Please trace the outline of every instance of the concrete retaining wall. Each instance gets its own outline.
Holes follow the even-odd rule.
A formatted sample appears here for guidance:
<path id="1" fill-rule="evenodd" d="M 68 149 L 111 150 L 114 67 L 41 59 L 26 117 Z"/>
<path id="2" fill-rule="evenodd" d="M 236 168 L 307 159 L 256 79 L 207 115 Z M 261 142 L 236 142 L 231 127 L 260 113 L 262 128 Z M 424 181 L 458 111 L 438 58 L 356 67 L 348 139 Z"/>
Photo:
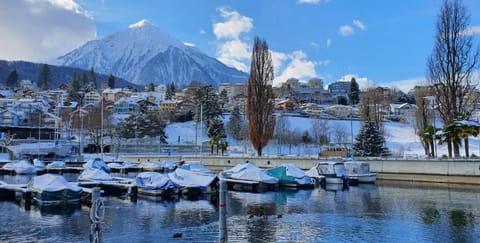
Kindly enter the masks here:
<path id="1" fill-rule="evenodd" d="M 369 159 L 371 170 L 379 174 L 378 179 L 395 180 L 420 181 L 469 184 L 480 184 L 480 160 L 467 161 L 457 160 L 391 160 Z M 273 168 L 285 163 L 294 163 L 303 170 L 307 170 L 311 168 L 319 162 L 324 160 L 308 157 L 243 157 L 221 156 L 183 156 L 141 155 L 123 155 L 120 159 L 138 163 L 145 161 L 161 161 L 165 159 L 180 160 L 184 160 L 187 162 L 200 161 L 206 166 L 213 170 L 218 171 L 230 168 L 240 163 L 248 161 L 262 168 Z"/>

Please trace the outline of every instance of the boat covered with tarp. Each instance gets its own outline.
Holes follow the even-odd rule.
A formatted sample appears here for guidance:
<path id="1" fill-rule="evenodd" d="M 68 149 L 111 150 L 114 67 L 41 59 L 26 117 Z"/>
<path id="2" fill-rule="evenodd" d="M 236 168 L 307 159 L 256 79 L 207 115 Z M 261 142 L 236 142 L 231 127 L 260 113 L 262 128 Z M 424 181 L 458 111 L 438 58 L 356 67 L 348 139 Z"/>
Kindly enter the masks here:
<path id="1" fill-rule="evenodd" d="M 325 162 L 319 162 L 316 167 L 319 175 L 325 176 L 325 183 L 328 184 L 344 184 L 348 183 L 348 175 L 346 171 L 345 166 L 343 162 L 329 161 Z"/>
<path id="2" fill-rule="evenodd" d="M 37 169 L 32 163 L 27 160 L 19 160 L 21 161 L 16 161 L 10 162 L 6 164 L 2 167 L 2 169 L 15 172 L 15 174 L 35 174 L 37 173 Z"/>
<path id="3" fill-rule="evenodd" d="M 34 200 L 40 203 L 45 204 L 50 204 L 73 203 L 80 202 L 81 198 L 82 188 L 74 184 L 67 182 L 65 178 L 61 175 L 49 174 L 45 174 L 40 176 L 36 176 L 31 179 L 27 186 L 32 192 L 32 196 Z"/>
<path id="4" fill-rule="evenodd" d="M 274 177 L 278 179 L 280 186 L 290 187 L 305 188 L 309 188 L 314 186 L 314 182 L 312 178 L 305 174 L 306 173 L 295 165 L 290 163 L 287 163 L 275 168 L 265 170 L 267 174 Z"/>
<path id="5" fill-rule="evenodd" d="M 198 192 L 205 193 L 215 192 L 217 187 L 216 185 L 218 180 L 217 174 L 208 174 L 185 169 L 183 168 L 177 168 L 174 172 L 168 173 L 168 175 L 172 181 L 181 187 L 183 192 L 186 193 L 192 192 L 194 190 L 198 190 Z"/>
<path id="6" fill-rule="evenodd" d="M 279 180 L 276 178 L 269 175 L 262 169 L 253 164 L 249 163 L 242 163 L 234 166 L 233 168 L 223 171 L 220 176 L 226 180 L 229 188 L 235 190 L 246 191 L 261 192 L 271 190 L 277 190 L 279 185 Z"/>
<path id="7" fill-rule="evenodd" d="M 84 170 L 85 169 L 88 168 L 95 169 L 99 169 L 104 171 L 108 173 L 110 172 L 110 168 L 103 159 L 99 158 L 94 158 L 89 160 L 83 165 Z"/>
<path id="8" fill-rule="evenodd" d="M 138 191 L 140 195 L 153 196 L 166 196 L 176 194 L 178 193 L 179 185 L 173 182 L 167 174 L 163 174 L 158 172 L 141 172 L 136 176 L 134 184 L 138 187 Z"/>

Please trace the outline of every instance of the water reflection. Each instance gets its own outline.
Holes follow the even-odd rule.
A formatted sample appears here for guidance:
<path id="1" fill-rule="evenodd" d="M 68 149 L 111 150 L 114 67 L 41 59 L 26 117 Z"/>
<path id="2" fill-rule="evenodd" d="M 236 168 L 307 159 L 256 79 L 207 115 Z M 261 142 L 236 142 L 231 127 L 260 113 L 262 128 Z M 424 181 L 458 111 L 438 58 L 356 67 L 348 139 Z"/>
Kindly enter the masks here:
<path id="1" fill-rule="evenodd" d="M 380 182 L 376 185 L 362 185 L 351 187 L 347 190 L 327 190 L 320 188 L 308 190 L 282 190 L 278 192 L 255 193 L 239 192 L 227 192 L 227 206 L 229 239 L 234 242 L 373 242 L 434 242 L 438 241 L 459 242 L 474 242 L 480 234 L 480 217 L 480 188 L 464 186 L 460 187 L 433 184 Z M 105 219 L 102 225 L 104 242 L 179 242 L 213 242 L 218 240 L 218 197 L 188 199 L 179 197 L 172 200 L 149 200 L 139 199 L 137 203 L 131 203 L 128 198 L 112 197 L 105 197 Z M 88 241 L 89 229 L 89 208 L 85 206 L 70 208 L 41 209 L 34 206 L 30 212 L 12 202 L 0 202 L 0 241 L 29 241 L 36 239 L 49 242 L 70 241 Z M 182 232 L 182 238 L 172 238 L 175 232 Z"/>

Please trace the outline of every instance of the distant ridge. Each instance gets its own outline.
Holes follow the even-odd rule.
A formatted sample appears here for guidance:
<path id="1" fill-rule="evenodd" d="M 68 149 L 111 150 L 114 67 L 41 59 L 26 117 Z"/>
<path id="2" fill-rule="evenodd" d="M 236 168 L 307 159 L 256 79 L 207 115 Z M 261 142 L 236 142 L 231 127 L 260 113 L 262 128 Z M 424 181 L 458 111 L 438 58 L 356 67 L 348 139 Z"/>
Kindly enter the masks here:
<path id="1" fill-rule="evenodd" d="M 41 69 L 44 64 L 40 63 L 35 63 L 23 61 L 10 61 L 0 60 L 0 83 L 4 84 L 4 82 L 9 74 L 14 70 L 16 70 L 20 80 L 27 79 L 37 83 L 39 74 Z M 69 84 L 74 73 L 81 75 L 85 70 L 77 68 L 57 66 L 49 64 L 52 80 L 50 86 L 52 89 L 57 87 L 61 84 Z M 124 87 L 130 85 L 134 85 L 129 82 L 120 78 L 116 77 L 115 87 Z M 96 72 L 97 86 L 98 88 L 102 82 L 107 80 L 109 75 L 103 74 Z"/>

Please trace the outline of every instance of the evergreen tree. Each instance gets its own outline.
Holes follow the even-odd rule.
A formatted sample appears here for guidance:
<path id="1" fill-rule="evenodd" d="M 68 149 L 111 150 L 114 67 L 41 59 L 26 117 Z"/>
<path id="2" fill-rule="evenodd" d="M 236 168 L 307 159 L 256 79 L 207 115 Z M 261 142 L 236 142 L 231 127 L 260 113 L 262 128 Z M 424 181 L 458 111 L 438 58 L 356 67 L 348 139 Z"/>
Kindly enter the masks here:
<path id="1" fill-rule="evenodd" d="M 228 125 L 229 132 L 234 139 L 238 140 L 242 140 L 246 138 L 246 125 L 242 118 L 242 115 L 241 115 L 239 106 L 235 106 L 230 117 Z"/>
<path id="2" fill-rule="evenodd" d="M 155 89 L 155 85 L 152 83 L 148 83 L 145 87 L 145 91 L 148 92 L 153 92 Z"/>
<path id="3" fill-rule="evenodd" d="M 18 86 L 18 75 L 16 69 L 12 71 L 11 71 L 9 75 L 7 77 L 5 81 L 5 86 L 8 87 L 13 88 Z"/>
<path id="4" fill-rule="evenodd" d="M 197 116 L 197 120 L 201 119 L 200 118 L 200 114 L 202 111 L 202 116 L 203 120 L 207 120 L 207 124 L 211 120 L 218 117 L 222 114 L 220 107 L 218 96 L 215 90 L 211 84 L 207 86 L 203 86 L 194 92 L 194 97 L 193 102 L 198 108 Z M 201 112 L 200 107 L 202 110 Z"/>
<path id="5" fill-rule="evenodd" d="M 215 146 L 217 150 L 217 154 L 218 154 L 218 150 L 220 146 L 221 141 L 225 140 L 226 135 L 225 133 L 224 124 L 222 120 L 218 118 L 215 118 L 209 122 L 209 127 L 208 125 L 207 133 L 210 139 L 209 143 L 211 147 L 212 151 L 211 152 L 213 155 L 213 150 Z"/>
<path id="6" fill-rule="evenodd" d="M 110 74 L 107 80 L 107 84 L 109 88 L 114 89 L 115 87 L 115 76 L 112 74 Z"/>
<path id="7" fill-rule="evenodd" d="M 91 70 L 89 72 L 89 83 L 87 84 L 91 85 L 89 86 L 95 90 L 97 89 L 97 83 L 96 74 L 93 69 L 92 67 Z"/>
<path id="8" fill-rule="evenodd" d="M 228 101 L 228 94 L 226 89 L 223 89 L 220 93 L 219 98 L 219 102 L 222 109 L 224 108 L 224 106 Z"/>
<path id="9" fill-rule="evenodd" d="M 70 101 L 76 101 L 81 103 L 83 96 L 82 98 L 81 92 L 80 79 L 76 73 L 74 73 L 70 81 L 70 85 L 68 89 L 68 97 Z"/>
<path id="10" fill-rule="evenodd" d="M 165 131 L 166 123 L 161 116 L 157 113 L 151 112 L 146 113 L 136 113 L 129 116 L 122 121 L 118 126 L 121 137 L 126 138 L 142 138 L 146 136 L 151 137 L 155 137 L 159 136 L 161 141 L 164 143 L 167 143 L 166 139 L 167 137 Z"/>
<path id="11" fill-rule="evenodd" d="M 167 101 L 168 100 L 173 100 L 175 96 L 175 92 L 176 92 L 174 83 L 172 82 L 168 84 L 167 84 L 165 97 Z"/>
<path id="12" fill-rule="evenodd" d="M 338 96 L 338 104 L 341 105 L 348 105 L 348 101 L 346 97 L 344 96 Z"/>
<path id="13" fill-rule="evenodd" d="M 369 156 L 386 156 L 390 155 L 388 148 L 384 147 L 385 140 L 382 127 L 376 123 L 371 121 L 369 121 L 364 123 L 360 131 L 355 140 L 356 140 L 355 144 L 353 145 L 353 149 L 356 156 L 368 157 Z"/>
<path id="14" fill-rule="evenodd" d="M 359 86 L 355 79 L 356 78 L 352 78 L 350 84 L 349 90 L 348 93 L 348 97 L 351 105 L 355 105 L 359 103 L 360 99 L 359 92 L 360 94 Z"/>
<path id="15" fill-rule="evenodd" d="M 40 90 L 48 90 L 51 82 L 51 73 L 50 68 L 48 64 L 43 64 L 40 72 L 38 78 L 38 82 L 37 84 Z"/>

